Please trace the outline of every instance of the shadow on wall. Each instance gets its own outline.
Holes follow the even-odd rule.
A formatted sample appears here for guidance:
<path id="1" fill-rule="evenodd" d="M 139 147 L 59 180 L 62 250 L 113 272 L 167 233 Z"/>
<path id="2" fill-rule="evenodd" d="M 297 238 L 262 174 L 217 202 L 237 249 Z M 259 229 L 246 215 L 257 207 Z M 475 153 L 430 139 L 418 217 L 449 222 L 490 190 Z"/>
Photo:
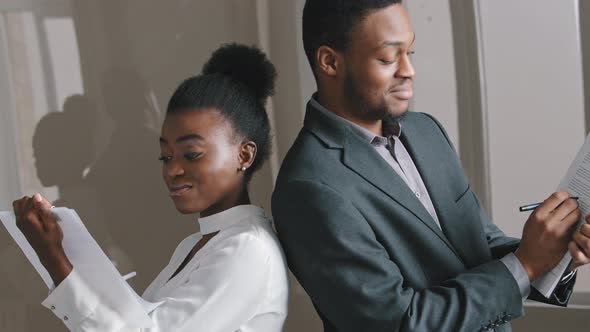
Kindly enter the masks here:
<path id="1" fill-rule="evenodd" d="M 76 209 L 90 231 L 100 243 L 109 243 L 108 235 L 102 222 L 96 218 L 98 210 L 95 195 L 85 182 L 83 176 L 95 155 L 93 119 L 96 115 L 96 107 L 85 95 L 74 95 L 67 98 L 63 106 L 63 112 L 49 112 L 37 124 L 33 138 L 33 148 L 37 177 L 45 187 L 57 186 L 60 198 L 53 204 L 57 206 L 68 206 Z M 57 331 L 64 328 L 61 322 L 39 304 L 47 290 L 37 274 L 14 242 L 10 241 L 8 246 L 0 252 L 0 261 L 12 263 L 0 265 L 0 273 L 3 277 L 0 287 L 0 331 L 37 331 L 41 325 L 48 331 Z"/>
<path id="2" fill-rule="evenodd" d="M 114 123 L 114 129 L 107 145 L 96 159 L 95 143 L 98 130 L 104 130 L 96 127 L 97 109 L 87 96 L 77 95 L 69 96 L 63 106 L 63 112 L 50 112 L 40 120 L 36 127 L 33 139 L 33 148 L 37 175 L 44 187 L 57 186 L 60 197 L 52 204 L 76 209 L 88 229 L 122 274 L 137 270 L 137 276 L 129 282 L 140 294 L 163 267 L 171 255 L 170 248 L 162 243 L 177 243 L 183 238 L 197 231 L 196 223 L 179 224 L 178 219 L 170 220 L 178 214 L 169 198 L 161 177 L 158 140 L 159 134 L 152 125 L 158 121 L 158 114 L 151 111 L 145 97 L 146 84 L 135 71 L 115 67 L 104 74 L 103 91 L 107 110 Z M 63 330 L 63 324 L 39 304 L 47 291 L 37 274 L 12 240 L 0 252 L 0 259 L 5 262 L 14 262 L 0 267 L 2 278 L 0 285 L 0 331 L 38 331 L 41 325 L 46 332 Z"/>
<path id="3" fill-rule="evenodd" d="M 44 187 L 57 186 L 59 195 L 59 199 L 53 202 L 55 206 L 73 207 L 78 213 L 88 229 L 103 249 L 110 247 L 113 243 L 104 223 L 104 218 L 100 217 L 102 210 L 99 206 L 96 193 L 88 184 L 84 177 L 95 157 L 94 140 L 95 133 L 94 120 L 97 111 L 96 107 L 86 96 L 74 95 L 67 98 L 63 107 L 63 112 L 52 112 L 43 117 L 37 125 L 33 139 L 33 149 L 37 176 Z"/>
<path id="4" fill-rule="evenodd" d="M 160 165 L 158 161 L 159 151 L 159 129 L 154 127 L 160 115 L 155 113 L 147 101 L 148 86 L 136 71 L 126 68 L 111 68 L 103 76 L 102 89 L 105 102 L 105 110 L 114 123 L 114 129 L 106 147 L 91 166 L 85 179 L 85 183 L 96 195 L 105 227 L 112 244 L 105 250 L 122 274 L 137 270 L 138 274 L 131 282 L 138 292 L 142 292 L 161 269 L 172 253 L 158 245 L 162 240 L 179 242 L 182 238 L 194 232 L 197 225 L 184 225 L 166 222 L 172 217 L 178 214 L 169 198 L 161 177 Z"/>
<path id="5" fill-rule="evenodd" d="M 96 114 L 96 108 L 86 96 L 74 95 L 67 98 L 63 106 L 63 112 L 50 112 L 37 123 L 33 137 L 33 148 L 37 177 L 45 187 L 58 186 L 60 198 L 53 204 L 57 206 L 68 206 L 76 209 L 90 231 L 100 243 L 107 240 L 107 234 L 101 221 L 95 218 L 96 202 L 92 192 L 83 179 L 84 170 L 88 167 L 94 157 L 93 126 L 92 119 Z M 11 239 L 0 253 L 0 261 L 12 263 L 0 265 L 0 273 L 3 277 L 0 287 L 0 331 L 36 331 L 41 325 L 48 331 L 58 331 L 63 325 L 39 304 L 47 290 L 44 284 L 15 243 Z"/>

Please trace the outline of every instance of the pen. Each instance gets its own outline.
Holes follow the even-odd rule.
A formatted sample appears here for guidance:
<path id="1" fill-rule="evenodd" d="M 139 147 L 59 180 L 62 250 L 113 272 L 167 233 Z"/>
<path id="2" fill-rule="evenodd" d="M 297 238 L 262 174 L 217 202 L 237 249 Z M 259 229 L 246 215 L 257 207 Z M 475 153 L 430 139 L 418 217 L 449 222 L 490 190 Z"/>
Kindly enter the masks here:
<path id="1" fill-rule="evenodd" d="M 533 203 L 535 204 L 530 204 L 519 207 L 519 211 L 522 212 L 530 211 L 535 209 L 543 203 Z M 578 200 L 579 198 L 580 197 L 572 196 L 574 197 L 570 197 L 570 199 Z"/>

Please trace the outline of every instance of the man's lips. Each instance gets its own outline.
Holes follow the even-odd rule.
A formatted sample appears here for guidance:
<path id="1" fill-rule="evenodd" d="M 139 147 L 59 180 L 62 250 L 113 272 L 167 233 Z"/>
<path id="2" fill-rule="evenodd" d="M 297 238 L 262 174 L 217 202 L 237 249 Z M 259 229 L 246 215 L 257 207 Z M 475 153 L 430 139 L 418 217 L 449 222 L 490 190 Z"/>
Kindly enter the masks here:
<path id="1" fill-rule="evenodd" d="M 188 184 L 185 184 L 181 185 L 177 185 L 169 186 L 169 192 L 170 196 L 174 197 L 178 197 L 181 196 L 186 193 L 192 189 L 192 185 Z"/>
<path id="2" fill-rule="evenodd" d="M 391 92 L 394 96 L 398 98 L 398 99 L 407 100 L 411 99 L 413 96 L 413 89 L 412 85 L 403 85 L 395 88 L 391 90 Z"/>

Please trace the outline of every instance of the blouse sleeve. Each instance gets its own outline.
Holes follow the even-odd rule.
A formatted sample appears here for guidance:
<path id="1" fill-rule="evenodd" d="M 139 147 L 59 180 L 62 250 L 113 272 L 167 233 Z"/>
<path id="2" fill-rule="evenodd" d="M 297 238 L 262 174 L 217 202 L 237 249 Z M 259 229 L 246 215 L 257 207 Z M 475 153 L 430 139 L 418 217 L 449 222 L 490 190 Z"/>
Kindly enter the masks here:
<path id="1" fill-rule="evenodd" d="M 176 280 L 181 274 L 170 281 L 183 283 L 171 290 L 166 298 L 159 300 L 164 302 L 149 314 L 153 323 L 153 328 L 141 330 L 127 328 L 128 323 L 121 319 L 121 313 L 116 312 L 106 303 L 100 302 L 100 295 L 93 292 L 90 286 L 85 284 L 75 270 L 55 289 L 42 304 L 63 320 L 70 331 L 187 331 L 204 330 L 213 332 L 220 331 L 236 331 L 245 323 L 253 318 L 266 297 L 270 268 L 268 263 L 269 255 L 263 243 L 252 234 L 240 234 L 219 242 L 204 255 L 197 266 L 182 280 Z"/>

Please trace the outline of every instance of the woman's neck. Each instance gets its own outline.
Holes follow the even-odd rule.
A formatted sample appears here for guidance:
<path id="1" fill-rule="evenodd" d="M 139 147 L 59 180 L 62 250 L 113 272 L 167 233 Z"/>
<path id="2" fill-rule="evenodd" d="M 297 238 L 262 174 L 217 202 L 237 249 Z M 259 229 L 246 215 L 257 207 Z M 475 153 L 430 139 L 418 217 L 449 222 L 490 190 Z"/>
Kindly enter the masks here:
<path id="1" fill-rule="evenodd" d="M 201 212 L 200 215 L 202 217 L 207 217 L 221 212 L 240 205 L 247 205 L 251 204 L 247 188 L 244 187 L 241 191 L 234 195 L 232 195 L 212 205 L 207 209 Z"/>

